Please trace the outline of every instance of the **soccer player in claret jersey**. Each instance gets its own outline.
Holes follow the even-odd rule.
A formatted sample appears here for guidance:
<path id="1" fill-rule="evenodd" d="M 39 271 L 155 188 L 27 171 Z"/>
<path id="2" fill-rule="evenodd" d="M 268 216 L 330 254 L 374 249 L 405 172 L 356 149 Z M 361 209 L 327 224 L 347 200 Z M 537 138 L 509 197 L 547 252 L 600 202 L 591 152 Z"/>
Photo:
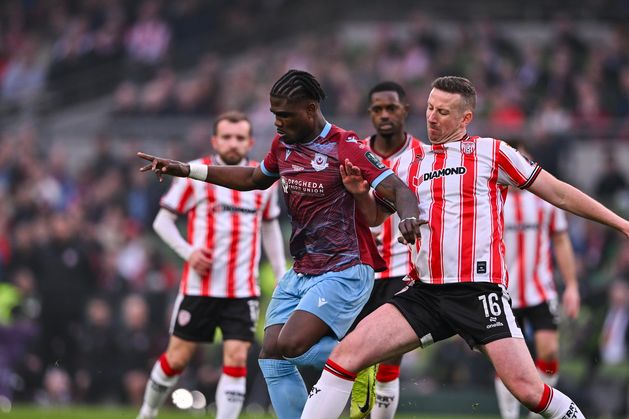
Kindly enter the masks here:
<path id="1" fill-rule="evenodd" d="M 320 111 L 320 101 L 326 97 L 317 80 L 307 72 L 292 69 L 281 77 L 270 90 L 270 104 L 278 134 L 274 138 L 269 152 L 259 167 L 223 167 L 183 163 L 139 153 L 138 156 L 151 162 L 139 170 L 155 172 L 160 177 L 165 174 L 183 177 L 191 177 L 238 190 L 266 189 L 279 179 L 292 223 L 290 250 L 294 260 L 293 268 L 282 278 L 275 290 L 267 312 L 264 338 L 259 363 L 267 384 L 275 411 L 280 419 L 294 419 L 300 416 L 308 395 L 305 385 L 297 369 L 297 365 L 309 365 L 322 368 L 332 349 L 345 334 L 369 297 L 373 284 L 374 271 L 384 267 L 366 223 L 353 197 L 345 188 L 341 178 L 340 167 L 347 158 L 351 160 L 387 205 L 394 205 L 402 219 L 398 226 L 403 237 L 413 243 L 419 232 L 419 215 L 417 199 L 410 189 L 371 153 L 355 134 L 328 123 Z"/>
<path id="2" fill-rule="evenodd" d="M 369 114 L 376 133 L 363 140 L 372 152 L 389 168 L 393 168 L 402 154 L 411 149 L 419 149 L 422 142 L 405 131 L 405 122 L 409 112 L 409 106 L 404 89 L 398 83 L 387 81 L 375 85 L 369 92 Z M 404 279 L 412 267 L 409 248 L 398 241 L 397 225 L 400 220 L 396 213 L 384 220 L 382 225 L 372 229 L 379 252 L 385 261 L 386 267 L 384 271 L 376 273 L 374 285 L 370 298 L 350 330 L 356 326 L 358 322 L 390 299 L 406 285 Z M 378 365 L 375 380 L 375 398 L 371 412 L 371 419 L 390 419 L 394 417 L 399 401 L 399 379 L 402 356 L 397 356 L 382 362 Z M 350 417 L 355 418 L 366 417 L 369 413 L 371 395 L 369 391 L 371 377 L 368 369 L 360 372 L 353 390 Z"/>
<path id="3" fill-rule="evenodd" d="M 527 408 L 547 418 L 584 418 L 583 414 L 570 398 L 541 380 L 513 315 L 506 290 L 507 272 L 504 255 L 502 210 L 508 186 L 514 186 L 529 190 L 555 206 L 615 228 L 629 238 L 629 223 L 577 189 L 558 180 L 499 139 L 470 136 L 466 128 L 472 120 L 476 98 L 475 88 L 467 79 L 450 76 L 438 78 L 433 82 L 426 110 L 428 136 L 431 144 L 400 156 L 397 172 L 415 192 L 421 204 L 420 219 L 427 222 L 421 226 L 421 247 L 413 247 L 415 270 L 411 272 L 414 283 L 363 320 L 332 352 L 321 377 L 311 392 L 302 416 L 306 419 L 339 418 L 347 401 L 356 372 L 379 361 L 459 334 L 472 347 L 486 353 L 504 384 Z M 370 224 L 381 222 L 387 215 L 387 207 L 377 204 L 358 168 L 346 161 L 343 177 L 346 187 L 353 193 Z"/>
<path id="4" fill-rule="evenodd" d="M 223 370 L 216 392 L 217 419 L 234 419 L 238 417 L 245 398 L 247 353 L 253 339 L 259 308 L 258 300 L 260 292 L 257 280 L 261 241 L 277 278 L 281 278 L 285 272 L 285 260 L 282 235 L 277 218 L 280 211 L 277 202 L 277 188 L 271 188 L 264 191 L 240 192 L 188 178 L 175 178 L 169 190 L 161 200 L 161 209 L 157 215 L 153 225 L 158 235 L 185 261 L 179 292 L 172 315 L 170 340 L 166 351 L 155 364 L 146 387 L 144 400 L 138 419 L 156 418 L 157 411 L 187 365 L 200 343 L 213 343 L 216 327 L 220 328 L 223 336 Z M 212 141 L 215 154 L 191 162 L 220 167 L 253 167 L 257 165 L 246 157 L 253 144 L 251 123 L 243 113 L 227 111 L 215 120 Z M 182 237 L 175 223 L 177 215 L 188 215 L 187 240 Z"/>
<path id="5" fill-rule="evenodd" d="M 567 221 L 564 212 L 531 193 L 517 188 L 510 188 L 504 207 L 504 239 L 506 250 L 506 263 L 509 274 L 508 289 L 515 318 L 519 325 L 529 324 L 532 334 L 535 350 L 535 363 L 542 381 L 550 386 L 556 385 L 558 378 L 558 335 L 559 305 L 553 276 L 551 246 L 565 286 L 562 297 L 562 308 L 567 317 L 576 318 L 579 312 L 580 300 L 573 251 L 567 229 Z M 496 391 L 502 419 L 511 419 L 519 417 L 520 404 L 504 385 L 500 379 L 496 378 Z M 508 143 L 526 157 L 531 157 L 522 144 L 513 140 Z"/>

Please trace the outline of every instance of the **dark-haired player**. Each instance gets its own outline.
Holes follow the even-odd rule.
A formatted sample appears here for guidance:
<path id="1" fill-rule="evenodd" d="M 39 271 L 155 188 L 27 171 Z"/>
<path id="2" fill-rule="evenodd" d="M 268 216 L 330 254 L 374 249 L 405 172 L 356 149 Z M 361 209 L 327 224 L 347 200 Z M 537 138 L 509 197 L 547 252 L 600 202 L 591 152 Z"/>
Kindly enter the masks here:
<path id="1" fill-rule="evenodd" d="M 198 179 L 237 190 L 266 189 L 279 179 L 292 223 L 290 249 L 295 265 L 278 284 L 267 312 L 264 340 L 259 363 L 266 380 L 276 414 L 282 419 L 294 419 L 301 415 L 308 393 L 296 365 L 310 365 L 322 368 L 330 352 L 347 331 L 367 300 L 372 289 L 374 270 L 382 270 L 383 263 L 377 252 L 367 224 L 351 194 L 343 186 L 339 170 L 347 159 L 361 169 L 365 178 L 385 202 L 395 205 L 402 219 L 399 225 L 400 232 L 410 242 L 414 242 L 419 230 L 417 201 L 413 193 L 359 141 L 355 134 L 332 125 L 322 115 L 319 103 L 326 97 L 317 80 L 306 71 L 290 70 L 273 85 L 270 94 L 270 104 L 278 134 L 273 140 L 271 149 L 259 167 L 222 167 L 188 164 L 138 153 L 139 157 L 152 161 L 140 171 L 154 171 L 160 178 L 164 174 Z"/>
<path id="2" fill-rule="evenodd" d="M 364 319 L 333 351 L 318 382 L 313 388 L 302 415 L 304 419 L 339 418 L 347 401 L 357 372 L 384 359 L 432 344 L 458 334 L 472 347 L 486 354 L 506 387 L 530 410 L 548 419 L 585 418 L 570 398 L 541 380 L 512 312 L 506 287 L 508 279 L 504 251 L 502 210 L 508 187 L 513 186 L 529 190 L 555 206 L 614 228 L 629 238 L 629 223 L 577 189 L 559 180 L 500 140 L 470 136 L 466 130 L 472 120 L 476 101 L 476 91 L 468 79 L 449 76 L 436 79 L 428 98 L 426 116 L 429 145 L 422 145 L 420 152 L 410 151 L 401 156 L 396 172 L 416 194 L 421 205 L 421 215 L 427 222 L 421 226 L 421 246 L 413 247 L 415 269 L 410 275 L 414 283 Z M 358 169 L 347 163 L 344 178 L 345 185 L 354 195 L 371 224 L 376 224 L 387 216 L 388 208 L 377 205 Z"/>
<path id="3" fill-rule="evenodd" d="M 368 112 L 376 133 L 364 139 L 370 150 L 389 168 L 393 168 L 401 156 L 408 150 L 421 148 L 421 142 L 405 131 L 405 122 L 410 109 L 403 86 L 391 81 L 377 83 L 369 92 L 369 105 Z M 379 253 L 384 260 L 386 267 L 384 271 L 376 273 L 374 285 L 370 298 L 355 322 L 354 325 L 390 299 L 406 285 L 404 278 L 412 268 L 410 253 L 408 247 L 398 241 L 397 225 L 400 220 L 397 214 L 393 214 L 385 220 L 381 226 L 373 228 Z M 352 392 L 352 402 L 350 406 L 350 417 L 354 419 L 368 416 L 372 403 L 371 419 L 392 419 L 395 415 L 399 401 L 399 380 L 402 355 L 382 361 L 377 367 L 375 378 L 375 398 L 371 393 L 373 373 L 370 369 L 361 371 Z"/>

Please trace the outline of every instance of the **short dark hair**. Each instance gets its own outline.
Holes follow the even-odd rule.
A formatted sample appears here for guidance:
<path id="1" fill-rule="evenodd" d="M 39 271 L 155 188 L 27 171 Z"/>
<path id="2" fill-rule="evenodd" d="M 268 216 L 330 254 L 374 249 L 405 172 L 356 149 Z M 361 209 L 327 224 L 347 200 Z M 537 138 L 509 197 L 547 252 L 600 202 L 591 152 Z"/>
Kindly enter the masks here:
<path id="1" fill-rule="evenodd" d="M 316 78 L 311 74 L 305 71 L 291 69 L 276 81 L 269 94 L 274 97 L 285 98 L 291 100 L 310 99 L 320 103 L 326 96 L 322 88 Z"/>
<path id="2" fill-rule="evenodd" d="M 369 91 L 368 98 L 370 102 L 373 94 L 379 92 L 387 92 L 392 91 L 397 93 L 399 98 L 402 102 L 406 100 L 406 95 L 405 91 L 401 85 L 395 82 L 391 81 L 385 81 L 377 84 Z"/>
<path id="3" fill-rule="evenodd" d="M 444 91 L 449 93 L 453 93 L 461 95 L 467 108 L 474 111 L 476 104 L 476 91 L 471 82 L 467 78 L 455 76 L 445 76 L 435 79 L 432 83 L 432 88 Z"/>
<path id="4" fill-rule="evenodd" d="M 246 121 L 249 125 L 249 135 L 252 136 L 253 134 L 253 128 L 251 122 L 247 116 L 243 113 L 239 111 L 235 111 L 231 110 L 233 111 L 228 111 L 221 114 L 217 116 L 214 122 L 213 127 L 213 131 L 214 135 L 217 135 L 217 131 L 218 125 L 221 121 L 226 120 L 232 123 L 237 123 L 242 121 Z"/>

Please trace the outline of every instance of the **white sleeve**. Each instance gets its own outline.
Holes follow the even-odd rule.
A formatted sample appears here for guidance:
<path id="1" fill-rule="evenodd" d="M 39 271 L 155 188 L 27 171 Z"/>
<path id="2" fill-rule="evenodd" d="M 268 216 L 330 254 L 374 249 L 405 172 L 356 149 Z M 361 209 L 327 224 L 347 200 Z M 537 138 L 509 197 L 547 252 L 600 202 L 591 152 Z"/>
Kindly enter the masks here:
<path id="1" fill-rule="evenodd" d="M 496 140 L 498 148 L 497 158 L 498 172 L 498 179 L 500 184 L 514 186 L 523 189 L 527 189 L 534 181 L 541 171 L 541 167 L 536 163 L 528 159 L 516 150 L 503 141 Z"/>
<path id="2" fill-rule="evenodd" d="M 286 263 L 283 238 L 279 223 L 277 219 L 267 221 L 263 221 L 261 226 L 262 238 L 262 245 L 266 255 L 269 260 L 277 282 L 283 277 L 286 271 Z"/>
<path id="3" fill-rule="evenodd" d="M 153 223 L 153 228 L 163 241 L 170 247 L 183 259 L 187 261 L 194 249 L 192 247 L 181 235 L 175 223 L 177 215 L 166 209 L 162 208 L 158 213 Z"/>

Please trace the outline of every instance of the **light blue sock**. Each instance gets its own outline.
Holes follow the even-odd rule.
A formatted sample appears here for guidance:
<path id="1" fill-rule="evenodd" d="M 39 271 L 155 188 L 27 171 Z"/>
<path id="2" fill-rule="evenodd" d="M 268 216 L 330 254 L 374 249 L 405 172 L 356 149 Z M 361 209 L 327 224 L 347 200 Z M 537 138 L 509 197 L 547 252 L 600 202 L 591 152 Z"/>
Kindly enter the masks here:
<path id="1" fill-rule="evenodd" d="M 303 354 L 294 358 L 284 358 L 287 360 L 298 366 L 312 366 L 319 370 L 322 370 L 331 352 L 338 343 L 338 340 L 329 336 L 324 336 L 324 337 Z"/>
<path id="2" fill-rule="evenodd" d="M 266 382 L 274 410 L 279 419 L 299 419 L 308 397 L 308 393 L 304 382 L 296 366 L 287 360 L 271 359 L 259 359 L 258 362 Z"/>

